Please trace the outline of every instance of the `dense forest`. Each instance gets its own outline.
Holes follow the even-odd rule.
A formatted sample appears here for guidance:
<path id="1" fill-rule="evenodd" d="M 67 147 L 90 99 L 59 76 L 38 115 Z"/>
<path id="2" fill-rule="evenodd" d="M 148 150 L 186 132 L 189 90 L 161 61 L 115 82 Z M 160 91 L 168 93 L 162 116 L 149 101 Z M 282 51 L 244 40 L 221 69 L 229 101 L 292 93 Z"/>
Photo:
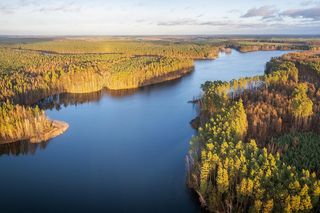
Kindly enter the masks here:
<path id="1" fill-rule="evenodd" d="M 194 62 L 190 59 L 173 58 L 161 56 L 139 56 L 127 57 L 121 54 L 87 54 L 71 55 L 45 54 L 32 51 L 22 50 L 16 50 L 4 48 L 0 48 L 0 64 L 1 74 L 0 86 L 2 90 L 0 96 L 0 100 L 9 99 L 19 102 L 36 99 L 56 93 L 65 92 L 80 93 L 96 91 L 105 87 L 113 90 L 122 89 L 135 88 L 154 83 L 151 81 L 157 81 L 166 80 L 166 78 L 176 78 L 187 72 L 191 72 Z"/>
<path id="2" fill-rule="evenodd" d="M 20 104 L 23 109 L 23 104 L 32 105 L 46 97 L 63 93 L 86 93 L 98 91 L 104 88 L 111 90 L 131 89 L 178 78 L 192 71 L 194 59 L 213 59 L 217 57 L 219 51 L 226 51 L 225 47 L 233 47 L 241 51 L 242 46 L 263 46 L 265 50 L 274 49 L 267 46 L 271 44 L 278 49 L 310 49 L 317 44 L 312 40 L 298 41 L 294 40 L 287 42 L 280 40 L 247 39 L 243 40 L 233 39 L 199 39 L 195 38 L 190 40 L 168 39 L 151 40 L 131 39 L 124 38 L 116 39 L 90 38 L 65 38 L 51 39 L 19 39 L 5 40 L 0 43 L 0 102 L 8 101 L 13 104 Z M 17 138 L 24 134 L 20 133 L 11 138 Z M 242 82 L 233 82 L 237 84 Z"/>
<path id="3" fill-rule="evenodd" d="M 274 58 L 266 65 L 266 75 L 239 79 L 228 82 L 207 82 L 201 86 L 205 94 L 199 101 L 199 115 L 197 122 L 198 134 L 191 141 L 190 151 L 187 157 L 188 175 L 188 185 L 198 193 L 201 203 L 211 212 L 270 212 L 319 211 L 320 182 L 319 177 L 319 158 L 320 147 L 319 143 L 320 99 L 320 56 L 313 51 L 288 54 L 279 58 Z M 68 128 L 67 124 L 49 119 L 41 108 L 59 108 L 63 105 L 76 104 L 101 98 L 101 89 L 106 88 L 108 92 L 123 89 L 135 88 L 181 77 L 193 70 L 193 59 L 211 59 L 217 57 L 219 50 L 225 51 L 229 47 L 240 49 L 242 45 L 257 46 L 262 44 L 264 50 L 281 49 L 313 49 L 314 44 L 309 41 L 284 43 L 278 40 L 240 41 L 196 42 L 99 40 L 64 39 L 13 43 L 1 43 L 0 48 L 0 140 L 4 149 L 3 154 L 13 153 L 17 155 L 36 151 L 37 145 L 28 145 L 20 140 L 35 142 L 45 141 L 62 133 Z M 14 145 L 6 144 L 15 141 L 21 141 Z"/>
<path id="4" fill-rule="evenodd" d="M 0 143 L 8 143 L 13 142 L 17 140 L 28 140 L 31 142 L 39 142 L 50 138 L 58 135 L 64 132 L 68 127 L 65 123 L 54 121 L 49 120 L 45 114 L 43 110 L 41 110 L 37 107 L 34 108 L 21 106 L 19 105 L 14 105 L 7 101 L 0 104 Z"/>
<path id="5" fill-rule="evenodd" d="M 308 50 L 312 49 L 312 46 L 305 44 L 291 44 L 285 43 L 267 42 L 235 42 L 231 44 L 228 47 L 236 49 L 241 52 L 245 53 L 246 52 L 261 51 L 280 50 Z"/>
<path id="6" fill-rule="evenodd" d="M 43 98 L 62 93 L 86 93 L 98 91 L 104 88 L 111 90 L 132 89 L 178 78 L 192 71 L 194 59 L 209 59 L 217 57 L 219 48 L 213 45 L 184 42 L 175 43 L 171 42 L 148 42 L 144 41 L 100 40 L 65 39 L 61 40 L 45 40 L 17 43 L 1 43 L 0 48 L 0 101 L 9 104 L 2 104 L 3 111 L 0 142 L 13 141 L 20 139 L 29 139 L 36 132 L 40 132 L 41 129 L 50 129 L 50 120 L 42 113 L 40 117 L 34 108 L 27 108 L 22 105 L 33 105 Z M 11 117 L 19 120 L 10 121 Z M 10 115 L 10 119 L 5 118 Z"/>
<path id="7" fill-rule="evenodd" d="M 307 52 L 291 53 L 279 58 L 274 58 L 266 65 L 266 75 L 224 82 L 219 81 L 211 82 L 206 82 L 202 87 L 204 94 L 198 102 L 199 108 L 199 116 L 197 120 L 198 134 L 192 138 L 189 153 L 187 157 L 188 179 L 188 185 L 198 193 L 202 205 L 212 212 L 320 212 L 319 198 L 320 194 L 320 159 L 320 130 L 319 126 L 320 98 L 319 75 L 320 54 L 313 51 Z"/>
<path id="8" fill-rule="evenodd" d="M 249 38 L 247 39 L 234 39 L 226 41 L 226 46 L 237 50 L 244 53 L 247 52 L 259 51 L 282 50 L 320 50 L 319 47 L 319 40 L 315 39 L 301 39 L 279 38 L 265 38 L 259 39 Z"/>
<path id="9" fill-rule="evenodd" d="M 128 57 L 137 55 L 144 56 L 162 56 L 187 59 L 187 58 L 196 59 L 217 58 L 217 52 L 216 45 L 208 43 L 200 44 L 192 42 L 179 42 L 161 41 L 155 42 L 147 41 L 115 40 L 101 40 L 97 39 L 85 40 L 72 40 L 65 39 L 61 40 L 47 41 L 23 44 L 14 44 L 9 46 L 12 48 L 23 49 L 40 51 L 48 53 L 80 54 L 97 53 L 106 53 L 111 54 L 113 53 L 122 54 Z"/>

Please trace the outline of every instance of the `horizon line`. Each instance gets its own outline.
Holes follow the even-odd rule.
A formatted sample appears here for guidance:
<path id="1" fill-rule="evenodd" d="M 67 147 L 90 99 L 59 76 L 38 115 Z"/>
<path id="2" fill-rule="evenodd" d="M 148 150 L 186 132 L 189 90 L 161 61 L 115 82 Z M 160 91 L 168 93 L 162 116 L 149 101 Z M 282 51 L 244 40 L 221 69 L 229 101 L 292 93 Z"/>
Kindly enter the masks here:
<path id="1" fill-rule="evenodd" d="M 0 37 L 168 37 L 172 36 L 176 37 L 180 36 L 185 37 L 200 36 L 211 37 L 232 36 L 311 36 L 320 37 L 320 32 L 319 34 L 305 33 L 263 33 L 259 34 L 243 33 L 231 33 L 221 34 L 217 33 L 219 34 L 96 34 L 98 35 L 92 34 L 0 34 Z"/>

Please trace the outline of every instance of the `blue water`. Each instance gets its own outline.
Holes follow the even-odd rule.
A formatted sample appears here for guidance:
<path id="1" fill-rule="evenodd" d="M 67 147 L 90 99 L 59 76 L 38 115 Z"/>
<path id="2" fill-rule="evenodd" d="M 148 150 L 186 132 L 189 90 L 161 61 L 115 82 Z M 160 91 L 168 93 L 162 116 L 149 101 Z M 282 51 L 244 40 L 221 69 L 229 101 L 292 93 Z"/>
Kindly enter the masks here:
<path id="1" fill-rule="evenodd" d="M 185 185 L 185 156 L 188 151 L 189 141 L 194 132 L 188 123 L 196 116 L 196 111 L 193 105 L 186 102 L 201 94 L 200 85 L 208 80 L 229 80 L 241 77 L 263 74 L 265 63 L 272 57 L 281 55 L 287 52 L 281 51 L 242 53 L 234 51 L 229 55 L 221 54 L 218 59 L 211 61 L 195 61 L 195 72 L 178 80 L 140 89 L 132 94 L 117 96 L 101 93 L 97 97 L 82 104 L 72 104 L 59 110 L 53 109 L 47 111 L 48 116 L 53 119 L 63 120 L 69 123 L 70 127 L 66 133 L 48 142 L 37 145 L 25 143 L 17 143 L 5 146 L 0 146 L 0 165 L 1 169 L 0 180 L 1 185 L 0 202 L 0 212 L 79 212 L 201 212 L 197 200 Z"/>

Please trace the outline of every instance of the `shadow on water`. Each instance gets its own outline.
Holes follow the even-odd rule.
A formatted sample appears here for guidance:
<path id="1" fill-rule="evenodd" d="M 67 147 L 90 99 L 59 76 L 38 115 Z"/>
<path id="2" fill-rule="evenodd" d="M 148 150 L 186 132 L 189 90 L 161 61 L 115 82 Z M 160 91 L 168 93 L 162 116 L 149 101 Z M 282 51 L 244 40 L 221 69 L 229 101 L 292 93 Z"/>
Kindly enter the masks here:
<path id="1" fill-rule="evenodd" d="M 41 100 L 32 106 L 38 105 L 41 109 L 46 110 L 55 110 L 59 111 L 62 107 L 75 106 L 88 103 L 97 103 L 101 101 L 105 96 L 109 96 L 115 99 L 119 99 L 141 93 L 147 94 L 152 91 L 156 90 L 160 90 L 164 88 L 168 88 L 173 87 L 180 83 L 182 79 L 192 75 L 192 73 L 188 73 L 188 74 L 181 78 L 165 82 L 158 84 L 146 86 L 140 88 L 134 89 L 116 90 L 102 89 L 102 90 L 90 93 L 64 93 L 52 95 L 45 98 Z M 51 140 L 45 142 L 37 143 L 31 143 L 25 140 L 6 144 L 0 144 L 0 156 L 5 155 L 17 156 L 26 155 L 35 155 L 38 150 L 42 150 L 46 149 Z"/>
<path id="2" fill-rule="evenodd" d="M 182 78 L 186 78 L 187 76 L 191 76 L 193 72 L 187 74 L 181 78 L 164 82 L 135 89 L 111 90 L 105 88 L 99 91 L 88 93 L 64 93 L 52 95 L 41 100 L 32 106 L 38 105 L 42 109 L 46 110 L 50 110 L 54 109 L 58 111 L 63 107 L 75 106 L 87 103 L 97 103 L 101 101 L 105 96 L 109 96 L 115 99 L 120 99 L 126 97 L 135 95 L 141 93 L 147 94 L 152 91 L 156 90 L 160 90 L 164 88 L 168 89 L 175 86 L 181 82 Z"/>
<path id="3" fill-rule="evenodd" d="M 39 144 L 33 144 L 22 142 L 4 145 L 0 145 L 0 165 L 3 170 L 0 176 L 0 180 L 3 184 L 0 196 L 1 212 L 79 212 L 171 212 L 200 213 L 204 211 L 200 207 L 197 195 L 186 187 L 186 172 L 184 158 L 189 149 L 189 141 L 194 133 L 188 122 L 196 116 L 196 111 L 188 101 L 201 93 L 200 85 L 206 81 L 221 80 L 226 81 L 245 76 L 261 75 L 266 62 L 272 57 L 281 55 L 285 52 L 262 52 L 242 54 L 235 51 L 229 55 L 224 55 L 213 61 L 195 61 L 195 72 L 180 79 L 135 90 L 128 90 L 115 92 L 106 90 L 87 94 L 62 94 L 48 97 L 39 103 L 50 118 L 66 121 L 70 126 L 67 132 L 51 141 Z"/>
<path id="4" fill-rule="evenodd" d="M 17 142 L 5 144 L 0 144 L 0 156 L 5 155 L 19 156 L 22 155 L 35 155 L 37 150 L 42 150 L 46 149 L 50 141 L 39 143 L 31 143 L 27 141 L 19 141 Z"/>

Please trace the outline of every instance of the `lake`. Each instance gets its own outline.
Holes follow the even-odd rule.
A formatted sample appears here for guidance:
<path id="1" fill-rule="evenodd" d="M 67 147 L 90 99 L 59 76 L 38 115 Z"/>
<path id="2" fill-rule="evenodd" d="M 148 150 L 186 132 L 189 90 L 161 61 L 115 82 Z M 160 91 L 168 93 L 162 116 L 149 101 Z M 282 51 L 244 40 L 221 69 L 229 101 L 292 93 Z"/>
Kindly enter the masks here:
<path id="1" fill-rule="evenodd" d="M 221 53 L 219 58 L 215 60 L 208 60 L 196 61 L 194 72 L 178 80 L 144 88 L 131 92 L 112 93 L 105 91 L 82 95 L 61 95 L 55 98 L 54 108 L 45 110 L 50 118 L 65 121 L 71 126 L 66 133 L 48 142 L 35 145 L 23 142 L 0 146 L 0 165 L 2 169 L 0 177 L 1 186 L 0 201 L 0 212 L 31 212 L 35 213 L 54 212 L 201 212 L 197 199 L 185 185 L 185 157 L 188 151 L 190 138 L 195 134 L 189 123 L 197 114 L 195 107 L 187 102 L 201 94 L 200 85 L 208 80 L 230 80 L 236 78 L 263 74 L 265 64 L 272 57 L 283 55 L 286 51 L 264 51 L 248 53 L 241 53 L 234 51 L 229 55 Z"/>

